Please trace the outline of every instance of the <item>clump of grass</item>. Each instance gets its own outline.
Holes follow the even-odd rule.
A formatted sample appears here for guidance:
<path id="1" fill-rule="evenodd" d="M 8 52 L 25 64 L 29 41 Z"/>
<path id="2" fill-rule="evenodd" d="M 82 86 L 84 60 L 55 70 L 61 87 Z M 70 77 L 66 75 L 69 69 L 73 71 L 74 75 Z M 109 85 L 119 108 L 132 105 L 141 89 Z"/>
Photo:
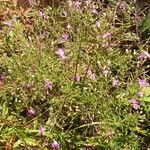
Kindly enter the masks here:
<path id="1" fill-rule="evenodd" d="M 0 50 L 1 54 L 0 61 L 1 65 L 0 70 L 0 90 L 1 104 L 0 111 L 1 115 L 0 128 L 1 133 L 0 144 L 2 148 L 7 149 L 41 149 L 116 149 L 145 149 L 149 148 L 148 140 L 149 138 L 149 114 L 150 110 L 149 103 L 149 77 L 146 68 L 146 63 L 150 57 L 147 48 L 148 39 L 142 40 L 140 33 L 136 31 L 139 24 L 133 25 L 134 21 L 131 17 L 133 13 L 134 9 L 131 4 L 118 2 L 116 5 L 104 5 L 100 2 L 87 1 L 83 2 L 79 1 L 69 1 L 58 7 L 50 7 L 42 8 L 32 5 L 32 9 L 22 12 L 18 9 L 13 10 L 9 5 L 9 16 L 4 15 L 1 26 Z M 6 8 L 2 7 L 2 12 Z"/>

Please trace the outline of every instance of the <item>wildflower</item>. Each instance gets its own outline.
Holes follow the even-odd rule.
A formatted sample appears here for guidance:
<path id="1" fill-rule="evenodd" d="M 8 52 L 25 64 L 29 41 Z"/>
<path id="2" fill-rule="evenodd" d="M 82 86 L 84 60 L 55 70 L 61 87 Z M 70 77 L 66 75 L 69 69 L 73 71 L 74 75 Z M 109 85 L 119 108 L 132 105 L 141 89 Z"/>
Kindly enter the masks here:
<path id="1" fill-rule="evenodd" d="M 66 17 L 68 15 L 67 11 L 63 11 L 64 16 Z"/>
<path id="2" fill-rule="evenodd" d="M 31 89 L 33 85 L 31 83 L 27 83 L 24 85 L 25 89 Z"/>
<path id="3" fill-rule="evenodd" d="M 106 66 L 104 66 L 103 71 L 104 76 L 107 77 L 109 71 L 108 70 Z"/>
<path id="4" fill-rule="evenodd" d="M 133 98 L 130 100 L 130 102 L 135 110 L 137 110 L 139 107 L 140 103 L 138 102 Z"/>
<path id="5" fill-rule="evenodd" d="M 110 48 L 110 43 L 109 45 L 108 43 L 104 45 L 104 49 L 107 50 Z"/>
<path id="6" fill-rule="evenodd" d="M 120 84 L 119 80 L 117 80 L 114 78 L 112 78 L 112 87 L 118 87 Z"/>
<path id="7" fill-rule="evenodd" d="M 41 127 L 38 129 L 40 135 L 43 135 L 45 131 L 45 128 Z"/>
<path id="8" fill-rule="evenodd" d="M 72 78 L 74 81 L 80 82 L 78 81 L 80 81 L 80 77 L 81 76 L 77 75 Z"/>
<path id="9" fill-rule="evenodd" d="M 28 109 L 27 110 L 27 114 L 29 117 L 33 117 L 35 114 L 35 110 L 32 108 Z"/>
<path id="10" fill-rule="evenodd" d="M 55 149 L 59 149 L 60 147 L 60 145 L 55 139 L 51 145 L 52 148 Z"/>
<path id="11" fill-rule="evenodd" d="M 71 29 L 71 25 L 69 23 L 66 27 L 67 29 Z"/>
<path id="12" fill-rule="evenodd" d="M 2 75 L 0 75 L 0 81 L 4 81 L 5 79 L 6 78 Z"/>
<path id="13" fill-rule="evenodd" d="M 30 5 L 34 5 L 35 3 L 35 1 L 33 0 L 28 0 L 28 2 Z"/>
<path id="14" fill-rule="evenodd" d="M 69 38 L 69 34 L 68 33 L 64 33 L 63 35 L 62 33 L 62 37 L 65 41 L 66 40 Z"/>
<path id="15" fill-rule="evenodd" d="M 48 18 L 45 14 L 44 12 L 39 11 L 37 15 L 42 18 L 47 19 Z"/>
<path id="16" fill-rule="evenodd" d="M 122 11 L 125 11 L 126 7 L 126 4 L 124 2 L 120 2 L 118 6 L 118 9 Z"/>
<path id="17" fill-rule="evenodd" d="M 93 80 L 96 80 L 95 76 L 96 75 L 92 73 L 91 69 L 88 69 L 87 73 L 89 77 Z"/>
<path id="18" fill-rule="evenodd" d="M 112 35 L 108 32 L 106 32 L 103 36 L 103 38 L 110 38 L 111 36 Z"/>
<path id="19" fill-rule="evenodd" d="M 55 53 L 58 54 L 61 59 L 63 60 L 67 57 L 65 57 L 65 53 L 63 48 L 59 48 L 57 52 Z"/>
<path id="20" fill-rule="evenodd" d="M 140 87 L 146 86 L 147 84 L 146 80 L 144 79 L 139 79 L 139 83 Z"/>
<path id="21" fill-rule="evenodd" d="M 82 4 L 81 3 L 80 1 L 77 1 L 73 4 L 76 4 L 74 5 L 78 7 Z"/>
<path id="22" fill-rule="evenodd" d="M 44 84 L 44 87 L 46 90 L 51 89 L 52 91 L 52 82 L 48 81 L 47 80 Z"/>
<path id="23" fill-rule="evenodd" d="M 98 20 L 96 23 L 96 27 L 98 27 L 99 28 L 101 24 L 100 23 Z"/>
<path id="24" fill-rule="evenodd" d="M 94 14 L 98 14 L 98 12 L 94 7 L 92 10 L 93 15 Z"/>
<path id="25" fill-rule="evenodd" d="M 10 27 L 12 26 L 12 21 L 3 22 L 5 23 L 3 24 L 7 26 Z"/>
<path id="26" fill-rule="evenodd" d="M 143 97 L 144 95 L 145 94 L 141 91 L 140 93 L 139 91 L 137 95 L 140 97 Z"/>
<path id="27" fill-rule="evenodd" d="M 150 58 L 150 56 L 147 52 L 144 52 L 140 53 L 138 57 L 137 56 L 138 60 L 143 61 L 149 58 Z"/>

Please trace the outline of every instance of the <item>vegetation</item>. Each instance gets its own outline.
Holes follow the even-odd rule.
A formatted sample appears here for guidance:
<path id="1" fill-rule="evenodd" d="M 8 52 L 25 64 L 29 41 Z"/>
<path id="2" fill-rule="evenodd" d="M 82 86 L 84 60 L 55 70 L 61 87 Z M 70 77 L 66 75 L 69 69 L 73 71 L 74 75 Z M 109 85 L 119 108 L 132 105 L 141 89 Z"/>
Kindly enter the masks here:
<path id="1" fill-rule="evenodd" d="M 149 26 L 148 19 L 144 19 L 146 13 L 134 3 L 130 1 L 94 1 L 90 0 L 82 1 L 75 1 L 69 0 L 57 6 L 53 5 L 42 7 L 41 4 L 30 0 L 27 7 L 20 6 L 16 7 L 6 2 L 1 2 L 0 9 L 0 87 L 0 149 L 8 150 L 48 150 L 52 149 L 69 150 L 150 150 L 150 85 L 150 78 L 149 61 L 150 57 L 149 50 Z"/>

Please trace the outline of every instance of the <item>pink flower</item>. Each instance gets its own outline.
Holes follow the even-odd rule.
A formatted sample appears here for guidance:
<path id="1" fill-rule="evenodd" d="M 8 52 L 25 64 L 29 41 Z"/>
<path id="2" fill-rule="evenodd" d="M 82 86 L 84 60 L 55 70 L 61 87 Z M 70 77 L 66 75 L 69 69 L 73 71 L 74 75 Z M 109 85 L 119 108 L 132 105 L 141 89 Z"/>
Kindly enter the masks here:
<path id="1" fill-rule="evenodd" d="M 118 6 L 119 10 L 125 11 L 126 7 L 126 4 L 124 2 L 120 2 Z"/>
<path id="2" fill-rule="evenodd" d="M 143 61 L 149 58 L 150 58 L 150 56 L 147 52 L 144 52 L 140 53 L 138 57 L 137 56 L 138 60 Z"/>
<path id="3" fill-rule="evenodd" d="M 62 33 L 62 37 L 64 40 L 68 40 L 69 36 L 69 34 L 68 33 L 64 33 L 63 35 Z"/>
<path id="4" fill-rule="evenodd" d="M 95 80 L 96 80 L 95 74 L 92 73 L 91 69 L 88 69 L 87 73 L 90 78 L 90 79 Z"/>
<path id="5" fill-rule="evenodd" d="M 112 78 L 112 87 L 118 87 L 120 84 L 119 80 L 118 80 L 114 78 Z"/>
<path id="6" fill-rule="evenodd" d="M 30 117 L 34 117 L 35 113 L 35 110 L 32 108 L 28 109 L 27 110 L 27 115 Z"/>
<path id="7" fill-rule="evenodd" d="M 140 103 L 133 98 L 130 100 L 130 102 L 135 110 L 137 110 L 139 107 Z"/>
<path id="8" fill-rule="evenodd" d="M 98 20 L 96 23 L 96 27 L 98 27 L 99 28 L 101 24 L 100 23 Z"/>
<path id="9" fill-rule="evenodd" d="M 5 25 L 9 27 L 11 27 L 13 25 L 12 22 L 13 21 L 6 21 L 8 22 L 4 22 L 4 26 Z"/>
<path id="10" fill-rule="evenodd" d="M 104 49 L 107 50 L 109 49 L 111 45 L 107 43 L 107 44 L 104 45 Z"/>
<path id="11" fill-rule="evenodd" d="M 80 81 L 80 77 L 81 76 L 77 75 L 72 78 L 74 81 L 80 82 L 78 81 Z"/>
<path id="12" fill-rule="evenodd" d="M 133 107 L 136 111 L 139 107 L 139 104 L 138 103 L 134 103 L 136 104 L 133 104 Z"/>
<path id="13" fill-rule="evenodd" d="M 59 51 L 55 53 L 58 54 L 61 59 L 63 60 L 67 57 L 65 57 L 65 53 L 63 48 L 59 48 L 58 50 Z"/>
<path id="14" fill-rule="evenodd" d="M 67 16 L 68 15 L 67 11 L 63 11 L 64 16 Z"/>
<path id="15" fill-rule="evenodd" d="M 140 87 L 146 86 L 147 84 L 146 80 L 144 79 L 139 79 L 139 83 Z"/>
<path id="16" fill-rule="evenodd" d="M 0 75 L 0 81 L 4 81 L 5 79 L 6 78 L 2 75 Z"/>
<path id="17" fill-rule="evenodd" d="M 98 12 L 94 7 L 92 10 L 93 15 L 94 14 L 98 14 Z"/>
<path id="18" fill-rule="evenodd" d="M 71 25 L 69 24 L 65 27 L 67 27 L 67 29 L 71 29 Z"/>
<path id="19" fill-rule="evenodd" d="M 144 93 L 142 92 L 138 92 L 138 94 L 136 94 L 140 97 L 143 97 L 144 95 Z"/>
<path id="20" fill-rule="evenodd" d="M 35 1 L 33 0 L 28 0 L 28 1 L 30 5 L 34 5 L 35 3 Z"/>
<path id="21" fill-rule="evenodd" d="M 76 1 L 74 2 L 75 6 L 79 7 L 82 3 L 80 1 Z"/>
<path id="22" fill-rule="evenodd" d="M 30 83 L 26 83 L 24 86 L 24 88 L 29 90 L 30 89 L 31 89 L 33 85 Z"/>
<path id="23" fill-rule="evenodd" d="M 44 84 L 44 87 L 46 90 L 51 89 L 52 91 L 52 82 L 48 81 L 47 80 Z"/>
<path id="24" fill-rule="evenodd" d="M 49 17 L 47 16 L 46 16 L 44 12 L 39 11 L 37 15 L 42 18 L 47 19 Z"/>
<path id="25" fill-rule="evenodd" d="M 51 145 L 52 148 L 55 149 L 59 149 L 60 147 L 60 145 L 55 139 Z"/>
<path id="26" fill-rule="evenodd" d="M 111 36 L 112 35 L 108 32 L 106 32 L 103 36 L 103 38 L 110 38 Z"/>
<path id="27" fill-rule="evenodd" d="M 45 131 L 45 128 L 41 127 L 38 129 L 40 135 L 43 135 Z"/>

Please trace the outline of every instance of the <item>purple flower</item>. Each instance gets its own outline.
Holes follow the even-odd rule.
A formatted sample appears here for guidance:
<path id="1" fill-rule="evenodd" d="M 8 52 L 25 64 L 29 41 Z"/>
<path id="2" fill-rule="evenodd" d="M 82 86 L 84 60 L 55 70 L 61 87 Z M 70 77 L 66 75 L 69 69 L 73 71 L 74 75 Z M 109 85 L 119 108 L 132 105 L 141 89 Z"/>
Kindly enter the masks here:
<path id="1" fill-rule="evenodd" d="M 136 111 L 139 107 L 139 104 L 138 103 L 134 103 L 136 104 L 133 104 L 133 107 Z"/>
<path id="2" fill-rule="evenodd" d="M 133 97 L 130 101 L 131 104 L 135 104 L 136 102 L 136 101 Z"/>
<path id="3" fill-rule="evenodd" d="M 133 98 L 130 100 L 130 102 L 135 110 L 137 110 L 139 107 L 140 103 Z"/>
<path id="4" fill-rule="evenodd" d="M 82 3 L 80 1 L 76 1 L 74 2 L 75 6 L 79 7 Z"/>
<path id="5" fill-rule="evenodd" d="M 55 53 L 58 54 L 61 59 L 63 60 L 67 57 L 65 57 L 65 53 L 63 48 L 59 48 L 57 52 Z"/>
<path id="6" fill-rule="evenodd" d="M 3 22 L 5 23 L 3 24 L 7 26 L 10 27 L 12 26 L 12 21 Z"/>
<path id="7" fill-rule="evenodd" d="M 67 16 L 68 15 L 67 11 L 63 11 L 64 16 Z"/>
<path id="8" fill-rule="evenodd" d="M 69 23 L 66 27 L 67 29 L 71 29 L 71 25 Z"/>
<path id="9" fill-rule="evenodd" d="M 104 49 L 107 50 L 109 49 L 111 45 L 107 43 L 107 44 L 104 45 Z"/>
<path id="10" fill-rule="evenodd" d="M 120 10 L 124 11 L 126 8 L 126 4 L 124 2 L 120 2 L 118 6 L 119 10 Z"/>
<path id="11" fill-rule="evenodd" d="M 42 18 L 47 19 L 49 17 L 47 16 L 46 16 L 44 12 L 39 11 L 37 15 Z"/>
<path id="12" fill-rule="evenodd" d="M 45 90 L 51 89 L 52 91 L 52 85 L 53 87 L 52 82 L 48 81 L 47 80 L 44 84 L 44 89 L 47 89 Z"/>
<path id="13" fill-rule="evenodd" d="M 138 57 L 137 56 L 138 60 L 143 61 L 149 58 L 150 58 L 150 56 L 147 52 L 144 52 L 140 53 Z"/>
<path id="14" fill-rule="evenodd" d="M 112 35 L 108 32 L 106 32 L 103 36 L 103 38 L 110 38 L 111 36 Z"/>
<path id="15" fill-rule="evenodd" d="M 0 81 L 4 81 L 5 79 L 6 78 L 2 75 L 0 75 Z"/>
<path id="16" fill-rule="evenodd" d="M 43 135 L 45 131 L 45 128 L 41 127 L 38 129 L 40 135 Z"/>
<path id="17" fill-rule="evenodd" d="M 98 14 L 98 12 L 94 7 L 92 10 L 93 15 L 94 14 Z"/>
<path id="18" fill-rule="evenodd" d="M 60 145 L 55 139 L 51 145 L 52 148 L 55 149 L 59 149 L 60 147 Z"/>
<path id="19" fill-rule="evenodd" d="M 30 5 L 34 5 L 35 3 L 35 1 L 33 0 L 28 0 L 28 2 Z"/>
<path id="20" fill-rule="evenodd" d="M 119 80 L 118 80 L 114 78 L 112 78 L 112 87 L 118 87 L 120 84 Z"/>
<path id="21" fill-rule="evenodd" d="M 140 87 L 146 86 L 147 84 L 146 80 L 144 79 L 139 79 L 139 83 Z"/>
<path id="22" fill-rule="evenodd" d="M 24 86 L 24 88 L 28 90 L 32 88 L 33 85 L 30 83 L 26 83 Z"/>
<path id="23" fill-rule="evenodd" d="M 68 33 L 64 33 L 63 35 L 62 33 L 62 37 L 64 40 L 68 40 L 69 36 L 69 34 Z"/>
<path id="24" fill-rule="evenodd" d="M 74 81 L 80 82 L 78 81 L 80 81 L 80 77 L 81 76 L 77 75 L 72 78 Z"/>
<path id="25" fill-rule="evenodd" d="M 98 27 L 99 28 L 101 24 L 98 20 L 96 23 L 96 27 Z"/>
<path id="26" fill-rule="evenodd" d="M 88 69 L 87 73 L 90 78 L 90 79 L 95 80 L 96 80 L 95 74 L 92 73 L 91 69 Z"/>
<path id="27" fill-rule="evenodd" d="M 141 91 L 140 93 L 139 91 L 137 95 L 140 97 L 143 97 L 144 95 L 145 94 Z"/>
<path id="28" fill-rule="evenodd" d="M 33 108 L 29 108 L 28 110 L 27 108 L 27 114 L 29 117 L 33 117 L 35 114 L 35 110 Z"/>

